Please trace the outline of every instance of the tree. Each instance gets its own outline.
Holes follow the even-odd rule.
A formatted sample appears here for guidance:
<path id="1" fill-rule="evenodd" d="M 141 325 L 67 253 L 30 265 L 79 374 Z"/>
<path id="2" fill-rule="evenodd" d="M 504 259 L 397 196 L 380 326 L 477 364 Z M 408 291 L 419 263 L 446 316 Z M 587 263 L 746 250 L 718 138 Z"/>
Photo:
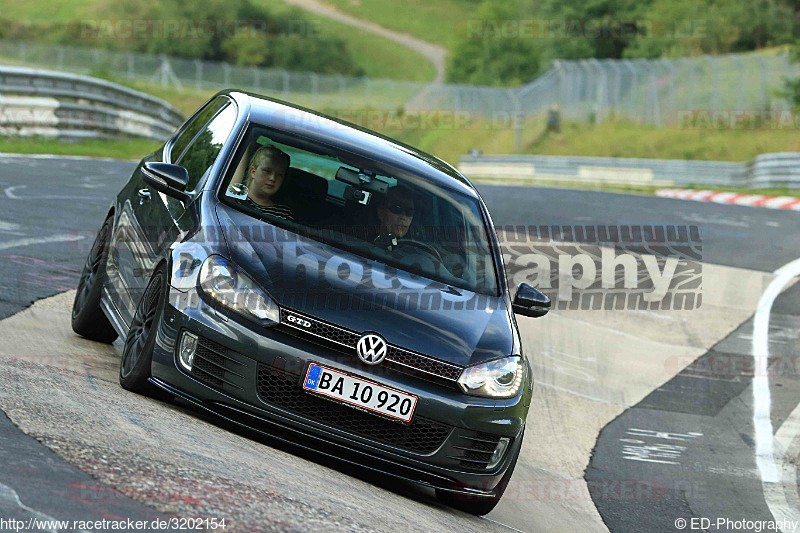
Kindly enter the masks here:
<path id="1" fill-rule="evenodd" d="M 455 83 L 495 86 L 512 86 L 521 84 L 531 80 L 540 72 L 542 65 L 540 48 L 534 40 L 522 35 L 519 26 L 514 27 L 514 21 L 520 21 L 520 12 L 507 4 L 485 1 L 478 10 L 449 56 L 447 70 L 447 81 Z"/>
<path id="2" fill-rule="evenodd" d="M 787 80 L 786 87 L 789 97 L 792 102 L 795 109 L 800 111 L 800 77 L 793 80 Z M 800 41 L 798 41 L 793 48 L 791 56 L 793 62 L 800 63 Z"/>
<path id="3" fill-rule="evenodd" d="M 550 22 L 550 29 L 544 42 L 548 49 L 548 56 L 553 59 L 610 58 L 616 59 L 622 58 L 625 50 L 633 40 L 647 31 L 648 26 L 645 14 L 652 0 L 527 0 L 526 11 L 527 16 L 540 17 Z"/>
<path id="4" fill-rule="evenodd" d="M 117 7 L 123 10 L 123 16 L 116 15 L 120 20 L 137 21 L 148 25 L 144 34 L 134 36 L 131 48 L 140 52 L 227 62 L 236 64 L 280 68 L 288 70 L 311 71 L 322 73 L 357 75 L 361 74 L 343 40 L 318 34 L 314 25 L 301 10 L 295 8 L 281 15 L 273 15 L 264 5 L 256 5 L 249 0 L 207 0 L 200 2 L 185 0 L 128 0 Z"/>

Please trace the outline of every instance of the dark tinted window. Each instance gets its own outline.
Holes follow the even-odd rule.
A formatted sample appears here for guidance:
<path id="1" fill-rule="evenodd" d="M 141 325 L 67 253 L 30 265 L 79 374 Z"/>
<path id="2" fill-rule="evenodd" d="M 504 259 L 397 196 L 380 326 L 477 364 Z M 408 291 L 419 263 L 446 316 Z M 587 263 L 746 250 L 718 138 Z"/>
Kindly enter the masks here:
<path id="1" fill-rule="evenodd" d="M 176 163 L 186 168 L 189 176 L 189 183 L 186 191 L 193 191 L 196 187 L 201 178 L 214 162 L 233 127 L 236 117 L 234 105 L 226 105 L 208 124 L 197 136 L 193 142 Z"/>
<path id="2" fill-rule="evenodd" d="M 273 131 L 263 126 L 253 125 L 237 153 L 222 186 L 222 201 L 236 209 L 272 225 L 282 227 L 348 252 L 406 272 L 477 293 L 497 295 L 498 287 L 488 228 L 477 198 L 439 186 L 428 180 L 378 160 L 367 159 L 343 150 Z M 354 186 L 335 177 L 342 169 L 358 175 L 361 183 L 374 181 L 385 184 L 386 193 L 368 193 L 356 198 Z M 276 165 L 285 169 L 281 178 L 276 177 Z"/>
<path id="3" fill-rule="evenodd" d="M 176 140 L 173 145 L 171 151 L 171 160 L 174 164 L 196 135 L 208 122 L 229 100 L 224 97 L 217 97 L 209 103 L 195 116 Z"/>

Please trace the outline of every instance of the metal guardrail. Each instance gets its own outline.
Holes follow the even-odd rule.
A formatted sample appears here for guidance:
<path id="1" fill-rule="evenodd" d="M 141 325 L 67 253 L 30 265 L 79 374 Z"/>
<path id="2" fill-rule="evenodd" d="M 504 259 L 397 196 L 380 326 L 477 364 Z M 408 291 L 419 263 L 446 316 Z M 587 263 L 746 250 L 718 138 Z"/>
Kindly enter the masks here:
<path id="1" fill-rule="evenodd" d="M 183 115 L 165 101 L 141 92 L 107 81 L 77 74 L 20 67 L 0 66 L 0 133 L 13 134 L 34 134 L 76 137 L 101 136 L 137 136 L 161 140 L 169 136 L 184 120 Z"/>
<path id="2" fill-rule="evenodd" d="M 757 188 L 780 187 L 793 188 L 800 187 L 800 153 L 785 152 L 779 153 L 762 154 L 756 157 L 754 161 L 748 165 L 747 171 L 750 184 L 750 188 Z"/>
<path id="3" fill-rule="evenodd" d="M 695 185 L 759 189 L 764 188 L 800 188 L 800 153 L 773 153 L 759 155 L 751 162 L 695 161 L 565 156 L 517 155 L 466 155 L 461 157 L 457 168 L 468 178 L 478 181 L 533 184 L 537 182 L 560 183 L 580 183 L 588 185 L 622 185 L 687 187 Z"/>

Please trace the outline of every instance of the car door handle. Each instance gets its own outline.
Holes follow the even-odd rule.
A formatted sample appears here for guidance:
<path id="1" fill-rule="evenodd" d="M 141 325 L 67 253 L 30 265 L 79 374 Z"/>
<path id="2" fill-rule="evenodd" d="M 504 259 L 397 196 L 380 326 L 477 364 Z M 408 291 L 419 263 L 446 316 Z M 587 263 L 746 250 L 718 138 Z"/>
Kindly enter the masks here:
<path id="1" fill-rule="evenodd" d="M 151 193 L 148 188 L 143 188 L 138 191 L 138 195 L 140 200 L 140 204 L 141 206 L 144 201 L 145 200 L 149 200 L 151 197 Z"/>

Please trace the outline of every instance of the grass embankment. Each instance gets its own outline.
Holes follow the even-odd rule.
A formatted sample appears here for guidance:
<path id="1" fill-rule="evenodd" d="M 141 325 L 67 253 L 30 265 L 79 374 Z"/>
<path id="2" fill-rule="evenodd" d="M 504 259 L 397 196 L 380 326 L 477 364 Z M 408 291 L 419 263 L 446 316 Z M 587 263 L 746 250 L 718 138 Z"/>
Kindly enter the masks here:
<path id="1" fill-rule="evenodd" d="M 34 154 L 47 154 L 112 158 L 119 159 L 140 159 L 157 148 L 160 142 L 143 139 L 127 139 L 123 140 L 107 139 L 89 139 L 77 141 L 60 141 L 52 138 L 32 137 L 10 137 L 0 136 L 0 152 L 5 153 Z"/>
<path id="2" fill-rule="evenodd" d="M 800 152 L 800 137 L 794 129 L 723 130 L 715 129 L 677 129 L 636 124 L 625 120 L 610 120 L 597 125 L 565 121 L 561 133 L 545 133 L 543 117 L 528 119 L 521 133 L 520 153 L 547 155 L 570 155 L 612 157 L 726 161 L 749 161 L 761 153 L 778 152 Z M 514 154 L 514 133 L 507 124 L 494 128 L 486 122 L 476 121 L 462 131 L 421 131 L 399 132 L 396 138 L 420 147 L 452 162 L 471 149 L 478 149 L 488 154 Z"/>
<path id="3" fill-rule="evenodd" d="M 415 37 L 449 48 L 454 44 L 459 35 L 463 35 L 466 30 L 466 21 L 470 19 L 472 12 L 481 4 L 478 0 L 361 0 L 323 0 L 334 6 L 340 11 L 362 19 L 374 22 L 389 29 L 409 34 Z"/>
<path id="4" fill-rule="evenodd" d="M 433 79 L 435 75 L 435 68 L 425 57 L 406 47 L 379 35 L 310 13 L 303 12 L 304 19 L 312 22 L 312 27 L 322 37 L 331 37 L 343 40 L 356 66 L 362 69 L 366 77 L 425 82 Z M 13 2 L 3 8 L 0 19 L 21 24 L 32 23 L 48 24 L 55 23 L 72 23 L 79 24 L 83 21 L 93 21 L 115 18 L 108 13 L 114 13 L 117 3 L 112 0 L 63 0 L 56 5 L 50 0 L 28 0 L 24 2 Z M 281 14 L 288 12 L 292 7 L 284 3 L 267 0 L 253 0 L 255 4 L 265 6 L 270 13 Z M 94 47 L 103 44 L 90 39 L 86 43 L 77 42 L 73 44 Z M 39 40 L 45 43 L 52 42 L 52 36 L 42 34 Z M 123 38 L 114 42 L 116 48 L 123 47 L 127 43 Z"/>
<path id="5" fill-rule="evenodd" d="M 800 152 L 800 136 L 795 128 L 771 129 L 766 126 L 762 129 L 737 130 L 715 129 L 681 129 L 641 125 L 621 120 L 612 120 L 596 125 L 566 122 L 561 134 L 546 134 L 524 148 L 524 152 L 552 155 L 576 155 L 614 157 L 702 160 L 733 161 L 747 161 L 762 153 L 777 152 Z"/>
<path id="6" fill-rule="evenodd" d="M 422 55 L 400 44 L 381 36 L 304 10 L 303 16 L 312 22 L 323 37 L 338 37 L 345 41 L 355 64 L 363 70 L 366 77 L 423 82 L 431 81 L 436 76 L 433 64 Z M 272 12 L 278 14 L 290 9 L 288 4 L 271 0 L 252 0 L 257 4 L 263 4 Z"/>
<path id="7" fill-rule="evenodd" d="M 570 122 L 564 122 L 561 134 L 545 132 L 544 118 L 536 117 L 528 120 L 520 134 L 520 153 L 544 155 L 570 155 L 608 157 L 727 161 L 750 161 L 761 153 L 780 152 L 800 152 L 800 137 L 794 129 L 729 130 L 701 129 L 675 129 L 636 124 L 625 120 L 610 120 L 598 125 Z M 456 165 L 460 156 L 474 149 L 478 149 L 487 154 L 514 154 L 514 131 L 506 124 L 493 126 L 486 121 L 476 121 L 460 131 L 436 130 L 422 131 L 386 132 L 391 136 L 429 152 Z M 557 181 L 550 182 L 536 179 L 518 182 L 527 185 L 605 190 L 630 193 L 651 194 L 664 187 L 647 186 L 591 185 L 585 183 Z M 689 184 L 690 188 L 770 195 L 800 196 L 798 189 L 741 189 L 733 188 L 717 189 L 699 184 Z"/>

